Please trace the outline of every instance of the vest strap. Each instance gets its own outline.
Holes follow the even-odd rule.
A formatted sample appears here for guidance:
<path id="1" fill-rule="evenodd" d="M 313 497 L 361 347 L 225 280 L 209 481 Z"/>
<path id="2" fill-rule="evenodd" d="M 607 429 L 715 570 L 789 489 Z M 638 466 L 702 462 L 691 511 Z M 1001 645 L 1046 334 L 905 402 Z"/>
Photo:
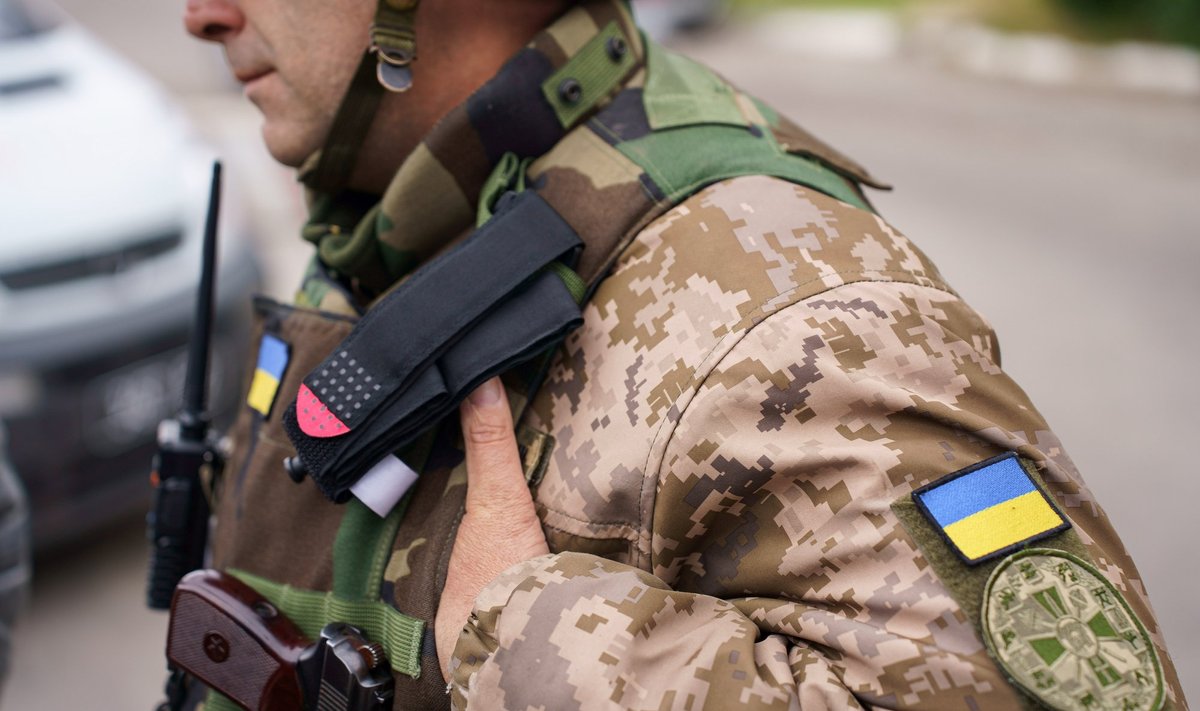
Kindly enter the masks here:
<path id="1" fill-rule="evenodd" d="M 425 623 L 421 620 L 407 616 L 380 600 L 350 600 L 331 593 L 305 590 L 267 580 L 243 571 L 230 569 L 226 571 L 248 585 L 268 600 L 297 625 L 306 636 L 317 639 L 324 625 L 333 620 L 345 622 L 362 629 L 371 640 L 383 645 L 392 669 L 396 672 L 415 678 L 420 677 L 420 648 Z"/>
<path id="2" fill-rule="evenodd" d="M 611 96 L 639 63 L 633 52 L 632 45 L 615 20 L 590 40 L 564 65 L 543 82 L 541 89 L 545 98 L 553 108 L 562 127 L 568 130 L 593 110 L 598 103 Z"/>

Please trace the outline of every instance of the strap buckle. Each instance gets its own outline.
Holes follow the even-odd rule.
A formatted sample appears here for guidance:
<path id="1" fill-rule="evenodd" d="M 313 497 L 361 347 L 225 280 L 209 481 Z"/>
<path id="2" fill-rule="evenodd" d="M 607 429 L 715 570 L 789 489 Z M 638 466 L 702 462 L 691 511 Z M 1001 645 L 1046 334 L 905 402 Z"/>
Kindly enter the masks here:
<path id="1" fill-rule="evenodd" d="M 376 76 L 379 83 L 390 92 L 401 93 L 407 91 L 412 87 L 413 79 L 410 65 L 415 58 L 415 43 L 411 49 L 407 48 L 394 46 L 384 47 L 375 42 L 370 46 L 370 52 L 375 55 L 377 59 Z M 372 36 L 378 36 L 373 27 Z"/>
<path id="2" fill-rule="evenodd" d="M 375 18 L 370 30 L 371 41 L 370 52 L 377 57 L 376 78 L 385 89 L 394 92 L 406 92 L 414 84 L 410 64 L 416 59 L 415 15 L 419 0 L 378 0 Z"/>

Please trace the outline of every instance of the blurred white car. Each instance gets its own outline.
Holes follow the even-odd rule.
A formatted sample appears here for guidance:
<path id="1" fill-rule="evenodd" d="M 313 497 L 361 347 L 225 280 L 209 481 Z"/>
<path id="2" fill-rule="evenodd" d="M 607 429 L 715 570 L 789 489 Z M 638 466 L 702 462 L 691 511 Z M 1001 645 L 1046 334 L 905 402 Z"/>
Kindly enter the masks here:
<path id="1" fill-rule="evenodd" d="M 5 432 L 0 424 L 0 690 L 2 690 L 11 661 L 12 626 L 22 608 L 26 598 L 31 577 L 28 506 L 19 480 L 4 456 Z"/>
<path id="2" fill-rule="evenodd" d="M 193 312 L 212 153 L 196 136 L 183 114 L 149 78 L 69 22 L 38 23 L 17 0 L 0 0 L 0 419 L 7 425 L 9 457 L 26 485 L 32 507 L 34 544 L 42 549 L 144 505 L 148 488 L 146 480 L 157 421 L 179 409 L 185 345 Z M 230 411 L 241 375 L 228 365 L 239 361 L 248 333 L 249 298 L 261 279 L 234 196 L 226 196 L 218 278 L 218 331 L 214 340 L 212 408 Z"/>

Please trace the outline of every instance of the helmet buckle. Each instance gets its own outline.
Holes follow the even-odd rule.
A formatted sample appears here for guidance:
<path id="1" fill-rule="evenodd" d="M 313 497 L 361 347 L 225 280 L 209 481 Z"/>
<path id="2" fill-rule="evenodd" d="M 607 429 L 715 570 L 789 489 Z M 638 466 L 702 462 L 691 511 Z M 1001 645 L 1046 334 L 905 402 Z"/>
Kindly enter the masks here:
<path id="1" fill-rule="evenodd" d="M 370 28 L 370 53 L 374 54 L 377 62 L 376 79 L 384 89 L 396 93 L 408 91 L 412 87 L 413 81 L 411 66 L 417 55 L 416 39 L 414 27 L 416 10 L 419 0 L 377 0 L 376 16 Z"/>
<path id="2" fill-rule="evenodd" d="M 408 52 L 401 50 L 393 50 L 384 49 L 378 46 L 372 46 L 372 52 L 376 55 L 377 61 L 376 77 L 380 84 L 389 91 L 399 93 L 409 90 L 414 82 L 411 69 L 412 55 Z"/>

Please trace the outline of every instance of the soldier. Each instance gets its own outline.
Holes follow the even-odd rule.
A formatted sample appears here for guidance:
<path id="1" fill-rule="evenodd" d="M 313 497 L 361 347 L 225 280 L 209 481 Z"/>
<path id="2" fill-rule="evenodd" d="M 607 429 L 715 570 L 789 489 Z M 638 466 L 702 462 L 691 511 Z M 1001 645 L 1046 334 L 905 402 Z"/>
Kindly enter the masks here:
<path id="1" fill-rule="evenodd" d="M 1185 701 L 1135 566 L 1048 425 L 1002 369 L 994 332 L 952 290 L 925 255 L 874 213 L 861 188 L 884 187 L 863 168 L 703 67 L 643 39 L 624 0 L 188 0 L 186 23 L 191 34 L 223 44 L 232 69 L 264 116 L 263 137 L 274 158 L 298 168 L 311 206 L 304 236 L 317 250 L 293 306 L 261 301 L 258 365 L 217 502 L 214 564 L 246 580 L 290 614 L 288 592 L 310 591 L 336 610 L 375 603 L 390 623 L 377 629 L 396 678 L 396 708 L 598 709 L 799 708 L 1186 708 Z M 584 244 L 579 259 L 547 266 L 583 302 L 581 323 L 544 363 L 505 369 L 462 402 L 461 417 L 425 422 L 389 466 L 411 485 L 394 507 L 333 473 L 290 480 L 281 461 L 314 457 L 357 430 L 353 414 L 378 388 L 356 359 L 401 360 L 442 330 L 456 334 L 427 348 L 448 382 L 455 367 L 445 355 L 480 329 L 456 324 L 463 312 L 499 317 L 471 296 L 526 250 L 525 241 L 481 264 L 471 230 L 509 223 L 519 196 L 548 205 Z M 402 291 L 426 309 L 379 316 Z M 543 307 L 533 303 L 507 326 L 531 322 Z M 529 251 L 550 223 L 529 222 Z"/>

